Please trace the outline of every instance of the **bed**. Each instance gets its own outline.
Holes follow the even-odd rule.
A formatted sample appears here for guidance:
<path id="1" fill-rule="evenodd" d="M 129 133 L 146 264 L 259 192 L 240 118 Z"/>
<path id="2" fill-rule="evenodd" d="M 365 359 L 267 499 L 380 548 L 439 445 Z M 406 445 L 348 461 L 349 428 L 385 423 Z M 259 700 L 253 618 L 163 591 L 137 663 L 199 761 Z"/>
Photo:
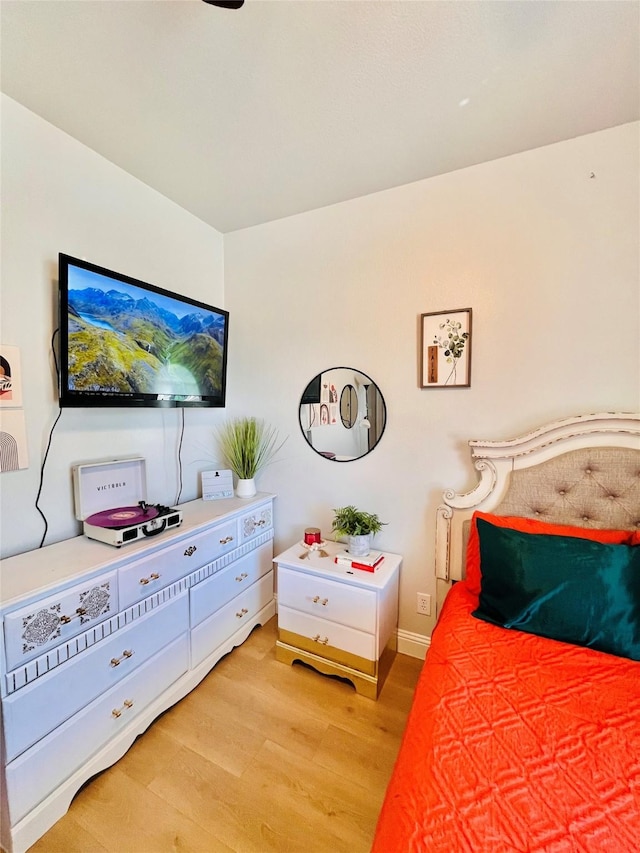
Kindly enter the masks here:
<path id="1" fill-rule="evenodd" d="M 378 821 L 372 853 L 512 853 L 631 853 L 640 850 L 640 489 L 640 415 L 600 413 L 560 421 L 510 441 L 469 443 L 480 482 L 467 494 L 445 493 L 436 521 L 436 574 L 446 593 L 415 694 L 404 737 Z"/>

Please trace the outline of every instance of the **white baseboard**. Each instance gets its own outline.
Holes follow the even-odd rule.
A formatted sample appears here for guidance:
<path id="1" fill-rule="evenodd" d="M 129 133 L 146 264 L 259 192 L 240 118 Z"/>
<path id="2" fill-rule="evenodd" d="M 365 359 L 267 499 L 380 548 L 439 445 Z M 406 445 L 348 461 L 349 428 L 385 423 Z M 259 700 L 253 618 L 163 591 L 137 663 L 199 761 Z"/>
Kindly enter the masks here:
<path id="1" fill-rule="evenodd" d="M 430 637 L 399 629 L 397 633 L 397 648 L 398 652 L 417 658 L 424 659 L 427 651 L 430 645 Z"/>

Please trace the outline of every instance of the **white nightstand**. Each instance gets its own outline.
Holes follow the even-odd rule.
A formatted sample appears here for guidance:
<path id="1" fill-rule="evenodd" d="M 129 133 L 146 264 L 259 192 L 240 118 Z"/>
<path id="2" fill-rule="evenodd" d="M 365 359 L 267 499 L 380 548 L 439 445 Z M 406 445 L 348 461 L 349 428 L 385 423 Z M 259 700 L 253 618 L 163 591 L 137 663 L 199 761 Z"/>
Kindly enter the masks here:
<path id="1" fill-rule="evenodd" d="M 274 558 L 277 570 L 278 618 L 278 640 L 276 644 L 276 656 L 279 661 L 290 664 L 297 660 L 307 663 L 323 674 L 338 675 L 351 681 L 358 692 L 374 700 L 378 696 L 396 652 L 397 636 L 399 572 L 402 561 L 402 556 L 385 552 L 384 559 L 374 573 L 336 564 L 333 557 L 346 546 L 342 543 L 326 542 L 324 549 L 329 556 L 321 557 L 318 551 L 309 551 L 301 544 L 297 544 Z"/>

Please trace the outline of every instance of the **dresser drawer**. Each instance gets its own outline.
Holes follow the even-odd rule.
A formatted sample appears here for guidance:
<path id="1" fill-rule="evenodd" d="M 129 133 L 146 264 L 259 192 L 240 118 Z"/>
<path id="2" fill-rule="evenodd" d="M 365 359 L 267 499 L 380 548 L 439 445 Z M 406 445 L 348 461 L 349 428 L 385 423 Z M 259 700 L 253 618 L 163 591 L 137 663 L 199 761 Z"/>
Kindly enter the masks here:
<path id="1" fill-rule="evenodd" d="M 317 617 L 335 622 L 362 631 L 374 634 L 376 630 L 376 593 L 371 590 L 320 578 L 279 566 L 277 582 L 278 586 L 278 605 L 289 607 Z"/>
<path id="2" fill-rule="evenodd" d="M 237 520 L 231 520 L 198 534 L 182 539 L 173 545 L 158 551 L 127 566 L 122 567 L 119 572 L 120 606 L 125 608 L 143 599 L 156 590 L 173 583 L 238 546 L 237 533 Z"/>
<path id="3" fill-rule="evenodd" d="M 161 606 L 6 698 L 3 703 L 7 760 L 10 761 L 109 688 L 126 677 L 130 672 L 150 658 L 164 646 L 188 630 L 188 592 Z"/>
<path id="4" fill-rule="evenodd" d="M 192 651 L 192 668 L 198 665 L 219 646 L 228 639 L 238 630 L 245 625 L 252 624 L 252 620 L 259 611 L 273 600 L 273 570 L 267 574 L 191 631 Z"/>
<path id="5" fill-rule="evenodd" d="M 12 670 L 60 643 L 83 632 L 89 627 L 118 612 L 117 572 L 113 571 L 98 578 L 70 588 L 55 596 L 47 597 L 29 606 L 7 614 L 4 618 L 4 624 L 7 670 Z"/>
<path id="6" fill-rule="evenodd" d="M 223 570 L 190 589 L 190 605 L 191 625 L 195 626 L 249 587 L 257 580 L 272 569 L 272 547 L 270 541 L 256 549 Z"/>
<path id="7" fill-rule="evenodd" d="M 377 659 L 375 636 L 340 624 L 322 619 L 281 605 L 279 597 L 278 602 L 278 626 L 282 641 L 320 656 L 364 671 L 373 670 Z M 360 660 L 354 662 L 353 655 Z M 285 635 L 294 633 L 295 637 Z"/>
<path id="8" fill-rule="evenodd" d="M 10 816 L 12 825 L 16 823 L 129 723 L 133 718 L 183 674 L 188 668 L 188 636 L 184 634 L 165 649 L 57 729 L 18 758 L 7 765 L 6 774 Z"/>
<path id="9" fill-rule="evenodd" d="M 256 509 L 240 518 L 240 533 L 241 541 L 245 542 L 249 540 L 272 527 L 273 521 L 271 504 L 267 506 Z"/>

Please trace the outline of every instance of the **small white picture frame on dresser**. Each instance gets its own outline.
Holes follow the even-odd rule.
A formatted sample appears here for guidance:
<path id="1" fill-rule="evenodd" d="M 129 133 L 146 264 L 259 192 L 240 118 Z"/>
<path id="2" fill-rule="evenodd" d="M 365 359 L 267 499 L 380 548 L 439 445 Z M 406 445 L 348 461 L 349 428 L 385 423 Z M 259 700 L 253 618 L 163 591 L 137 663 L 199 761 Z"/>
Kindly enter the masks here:
<path id="1" fill-rule="evenodd" d="M 232 470 L 215 470 L 201 473 L 202 485 L 202 499 L 206 501 L 211 500 L 215 500 L 233 497 L 234 494 Z"/>

